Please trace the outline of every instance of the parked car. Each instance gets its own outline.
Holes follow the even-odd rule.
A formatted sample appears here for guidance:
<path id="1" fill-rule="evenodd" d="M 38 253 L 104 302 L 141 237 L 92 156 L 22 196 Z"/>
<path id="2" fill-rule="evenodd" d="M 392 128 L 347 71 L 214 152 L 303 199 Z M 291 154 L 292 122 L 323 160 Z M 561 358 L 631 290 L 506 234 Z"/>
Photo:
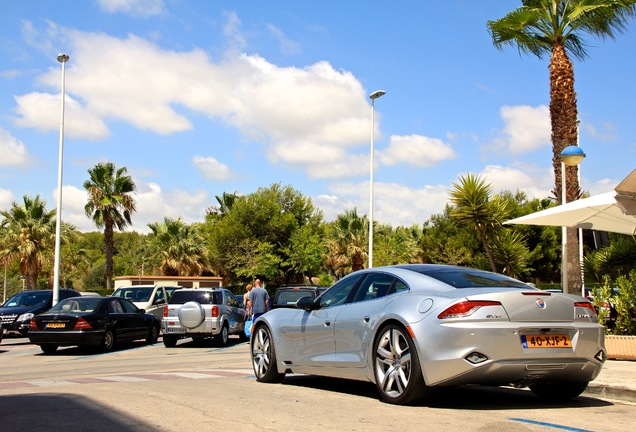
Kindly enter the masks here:
<path id="1" fill-rule="evenodd" d="M 138 308 L 143 309 L 148 313 L 154 315 L 160 320 L 163 318 L 163 309 L 167 302 L 175 291 L 182 288 L 184 288 L 180 286 L 144 285 L 135 285 L 137 286 L 118 287 L 111 296 L 124 298 L 134 303 Z"/>
<path id="2" fill-rule="evenodd" d="M 53 290 L 31 290 L 20 292 L 11 297 L 0 309 L 0 317 L 5 333 L 18 334 L 22 336 L 26 336 L 29 329 L 29 324 L 32 317 L 41 313 L 51 308 L 52 304 Z M 58 301 L 71 297 L 78 296 L 81 294 L 75 290 L 63 289 L 58 290 Z"/>
<path id="3" fill-rule="evenodd" d="M 276 288 L 272 302 L 272 309 L 283 307 L 288 308 L 293 308 L 298 300 L 303 297 L 309 296 L 314 299 L 327 290 L 329 287 L 314 285 L 287 285 Z"/>
<path id="4" fill-rule="evenodd" d="M 33 343 L 39 345 L 42 351 L 47 354 L 55 352 L 59 346 L 66 346 L 97 347 L 104 351 L 109 351 L 117 344 L 141 339 L 145 339 L 147 343 L 152 344 L 156 343 L 160 334 L 160 321 L 155 317 L 138 308 L 131 302 L 122 298 L 110 297 L 80 296 L 65 299 L 46 312 L 31 318 L 28 334 L 29 340 Z"/>
<path id="5" fill-rule="evenodd" d="M 604 346 L 604 327 L 598 324 L 596 311 L 589 301 L 580 296 L 545 292 L 504 275 L 457 266 L 413 264 L 373 268 L 357 271 L 340 280 L 317 299 L 301 298 L 294 309 L 277 308 L 256 319 L 250 345 L 253 368 L 258 382 L 281 382 L 287 373 L 313 374 L 374 382 L 383 400 L 389 403 L 406 404 L 430 400 L 436 387 L 470 384 L 480 385 L 528 387 L 536 396 L 558 400 L 577 397 L 600 372 L 606 357 Z"/>
<path id="6" fill-rule="evenodd" d="M 228 290 L 224 288 L 185 288 L 175 291 L 168 303 L 164 308 L 162 323 L 163 342 L 166 347 L 174 347 L 180 338 L 190 337 L 196 340 L 200 340 L 212 337 L 219 346 L 227 346 L 229 334 L 237 334 L 242 340 L 246 341 L 244 330 L 247 313 L 245 309 L 241 308 L 235 296 Z"/>

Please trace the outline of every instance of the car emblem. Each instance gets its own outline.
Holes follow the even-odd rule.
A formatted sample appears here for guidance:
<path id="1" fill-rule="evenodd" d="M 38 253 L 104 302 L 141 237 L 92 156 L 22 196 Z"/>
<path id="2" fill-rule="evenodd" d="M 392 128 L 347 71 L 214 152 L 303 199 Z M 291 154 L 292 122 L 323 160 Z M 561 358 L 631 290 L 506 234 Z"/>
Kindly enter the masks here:
<path id="1" fill-rule="evenodd" d="M 538 308 L 543 309 L 547 308 L 546 307 L 546 304 L 544 300 L 540 298 L 536 300 L 536 304 Z"/>

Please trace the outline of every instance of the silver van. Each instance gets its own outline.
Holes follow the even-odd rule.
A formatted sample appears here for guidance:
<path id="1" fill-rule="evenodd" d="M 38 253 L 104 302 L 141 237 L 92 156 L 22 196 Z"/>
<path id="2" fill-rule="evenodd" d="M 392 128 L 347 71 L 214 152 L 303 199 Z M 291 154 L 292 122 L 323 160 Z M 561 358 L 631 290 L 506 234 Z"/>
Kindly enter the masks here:
<path id="1" fill-rule="evenodd" d="M 184 287 L 178 286 L 148 285 L 134 285 L 136 286 L 120 287 L 113 292 L 112 296 L 124 298 L 134 303 L 140 309 L 144 309 L 146 312 L 155 316 L 160 320 L 163 318 L 163 308 L 167 303 L 170 298 L 175 291 Z"/>

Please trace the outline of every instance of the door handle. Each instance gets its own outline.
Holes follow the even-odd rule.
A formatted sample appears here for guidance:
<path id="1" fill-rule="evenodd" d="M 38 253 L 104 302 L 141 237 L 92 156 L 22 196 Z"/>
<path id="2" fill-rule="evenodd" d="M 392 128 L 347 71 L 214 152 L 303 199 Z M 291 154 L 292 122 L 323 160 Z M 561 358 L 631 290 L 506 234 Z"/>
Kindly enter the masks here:
<path id="1" fill-rule="evenodd" d="M 368 323 L 370 320 L 370 316 L 366 316 L 363 318 L 365 323 Z"/>
<path id="2" fill-rule="evenodd" d="M 324 323 L 326 327 L 329 327 L 331 323 L 330 321 L 325 321 L 325 323 Z"/>

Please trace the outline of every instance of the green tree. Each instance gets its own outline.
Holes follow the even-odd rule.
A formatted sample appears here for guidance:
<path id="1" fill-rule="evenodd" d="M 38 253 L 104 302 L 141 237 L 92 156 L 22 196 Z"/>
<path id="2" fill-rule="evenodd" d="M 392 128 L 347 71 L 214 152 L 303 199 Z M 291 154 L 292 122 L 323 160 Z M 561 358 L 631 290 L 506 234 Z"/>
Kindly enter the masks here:
<path id="1" fill-rule="evenodd" d="M 331 241 L 329 247 L 329 253 L 332 257 L 331 260 L 338 265 L 337 274 L 340 277 L 348 273 L 363 269 L 368 256 L 368 220 L 365 215 L 361 217 L 357 214 L 356 208 L 337 215 L 336 220 L 332 222 L 329 232 L 329 237 Z"/>
<path id="2" fill-rule="evenodd" d="M 404 263 L 412 263 L 417 262 L 418 254 L 417 237 L 411 229 L 399 226 L 395 228 L 388 225 L 380 224 L 376 228 L 376 234 L 374 242 L 374 246 L 375 252 L 374 257 L 375 265 L 381 266 L 386 265 L 392 265 Z"/>
<path id="3" fill-rule="evenodd" d="M 117 169 L 113 163 L 99 163 L 93 168 L 88 170 L 90 180 L 85 181 L 83 186 L 88 191 L 88 201 L 85 207 L 85 214 L 92 219 L 98 229 L 104 227 L 104 239 L 106 266 L 105 273 L 107 290 L 112 288 L 114 247 L 114 227 L 123 232 L 125 227 L 132 224 L 131 215 L 136 209 L 132 193 L 136 190 L 136 186 L 131 177 L 125 174 L 128 170 L 124 167 Z"/>
<path id="4" fill-rule="evenodd" d="M 201 275 L 208 270 L 207 249 L 206 242 L 196 227 L 185 224 L 181 219 L 173 219 L 165 217 L 163 221 L 147 224 L 152 232 L 149 238 L 152 249 L 161 259 L 160 267 L 162 275 L 171 276 L 194 276 Z"/>
<path id="5" fill-rule="evenodd" d="M 578 129 L 578 116 L 576 94 L 574 88 L 574 70 L 570 55 L 582 61 L 587 56 L 585 34 L 603 38 L 614 38 L 616 34 L 624 31 L 627 22 L 636 12 L 635 6 L 636 0 L 523 0 L 523 5 L 497 21 L 488 21 L 488 26 L 495 48 L 502 49 L 507 46 L 516 46 L 520 53 L 532 54 L 540 58 L 549 54 L 550 86 L 550 111 L 555 187 L 554 192 L 557 202 L 561 202 L 561 153 L 565 147 L 577 143 Z M 563 288 L 572 293 L 580 293 L 582 283 L 577 250 L 577 229 L 567 228 L 567 270 L 569 286 Z M 566 202 L 578 199 L 580 191 L 576 166 L 568 166 L 566 170 Z"/>
<path id="6" fill-rule="evenodd" d="M 8 260 L 15 258 L 19 260 L 19 267 L 22 274 L 25 278 L 26 289 L 32 290 L 37 288 L 39 276 L 47 259 L 52 256 L 55 240 L 56 210 L 47 211 L 46 202 L 42 200 L 38 194 L 35 198 L 25 195 L 22 204 L 14 202 L 9 210 L 0 212 L 4 219 L 2 223 L 4 228 L 2 256 Z M 62 223 L 60 243 L 67 243 L 74 230 L 72 226 Z"/>
<path id="7" fill-rule="evenodd" d="M 459 182 L 452 182 L 453 188 L 450 192 L 450 202 L 454 207 L 450 215 L 460 222 L 474 227 L 481 242 L 493 272 L 497 272 L 497 267 L 488 240 L 495 234 L 495 230 L 499 229 L 506 216 L 506 202 L 495 197 L 491 200 L 492 185 L 488 184 L 481 177 L 470 174 L 459 177 Z"/>

